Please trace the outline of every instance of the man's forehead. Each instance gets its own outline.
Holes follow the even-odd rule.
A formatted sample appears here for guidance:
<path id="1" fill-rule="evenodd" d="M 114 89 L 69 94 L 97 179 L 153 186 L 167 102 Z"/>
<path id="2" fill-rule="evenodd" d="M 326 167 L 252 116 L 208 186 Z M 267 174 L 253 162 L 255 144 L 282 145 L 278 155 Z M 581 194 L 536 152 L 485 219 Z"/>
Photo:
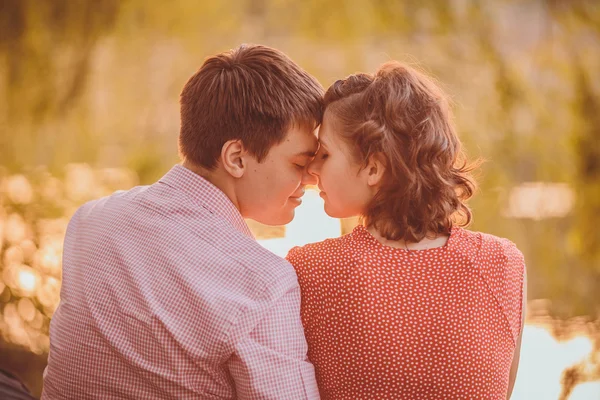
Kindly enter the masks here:
<path id="1" fill-rule="evenodd" d="M 293 146 L 295 155 L 314 155 L 318 147 L 318 140 L 316 134 L 316 130 L 311 131 L 307 129 L 299 129 L 289 133 L 288 136 L 288 140 L 289 144 Z"/>

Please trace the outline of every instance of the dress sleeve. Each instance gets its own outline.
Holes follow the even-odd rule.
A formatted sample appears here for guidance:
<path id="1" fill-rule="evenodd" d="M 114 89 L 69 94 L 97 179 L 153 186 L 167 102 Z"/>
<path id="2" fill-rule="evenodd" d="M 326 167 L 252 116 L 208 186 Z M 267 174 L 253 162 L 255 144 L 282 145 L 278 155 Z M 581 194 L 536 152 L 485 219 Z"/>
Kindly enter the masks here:
<path id="1" fill-rule="evenodd" d="M 516 245 L 507 239 L 492 237 L 487 235 L 483 239 L 482 247 L 480 253 L 479 262 L 481 273 L 496 300 L 502 309 L 515 344 L 522 329 L 524 283 L 526 269 L 523 255 Z"/>
<path id="2" fill-rule="evenodd" d="M 285 259 L 293 266 L 295 270 L 297 275 L 302 275 L 305 271 L 305 259 L 302 247 L 296 246 L 289 251 Z"/>

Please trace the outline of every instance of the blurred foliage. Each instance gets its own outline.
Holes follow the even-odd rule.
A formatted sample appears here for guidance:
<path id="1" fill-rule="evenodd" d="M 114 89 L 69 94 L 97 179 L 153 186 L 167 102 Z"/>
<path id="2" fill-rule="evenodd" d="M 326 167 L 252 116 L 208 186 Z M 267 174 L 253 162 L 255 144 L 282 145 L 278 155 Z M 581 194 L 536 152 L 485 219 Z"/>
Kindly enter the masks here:
<path id="1" fill-rule="evenodd" d="M 0 0 L 0 62 L 2 66 L 0 80 L 4 104 L 0 112 L 0 146 L 2 150 L 2 164 L 14 167 L 21 167 L 35 163 L 49 163 L 54 156 L 69 157 L 76 151 L 86 158 L 93 154 L 85 129 L 74 129 L 73 125 L 66 127 L 63 120 L 65 114 L 78 109 L 77 102 L 85 91 L 92 54 L 99 38 L 113 27 L 119 6 L 119 0 L 85 1 L 55 0 L 47 2 L 32 0 Z M 70 146 L 64 146 L 65 142 L 69 142 Z"/>
<path id="2" fill-rule="evenodd" d="M 458 128 L 469 154 L 487 159 L 479 178 L 481 190 L 471 202 L 476 220 L 472 228 L 513 239 L 524 253 L 528 264 L 530 298 L 551 298 L 551 311 L 558 316 L 598 315 L 600 282 L 600 122 L 600 2 L 589 0 L 488 0 L 484 1 L 308 0 L 301 2 L 288 0 L 192 1 L 149 2 L 140 0 L 52 1 L 0 0 L 0 165 L 2 169 L 0 195 L 0 262 L 3 335 L 15 335 L 6 323 L 19 318 L 20 343 L 39 353 L 47 350 L 47 325 L 53 311 L 41 289 L 56 297 L 54 280 L 59 280 L 60 243 L 68 217 L 83 201 L 138 182 L 151 183 L 177 161 L 178 95 L 185 82 L 207 55 L 247 42 L 267 44 L 283 50 L 326 85 L 355 71 L 374 71 L 381 63 L 394 58 L 416 65 L 437 77 L 454 99 Z M 549 218 L 510 218 L 507 209 L 514 188 L 529 182 L 564 183 L 573 191 L 576 201 L 567 215 Z M 32 281 L 36 290 L 22 290 Z"/>
<path id="3" fill-rule="evenodd" d="M 86 164 L 68 164 L 66 168 L 65 178 L 61 180 L 53 176 L 42 166 L 17 174 L 10 175 L 0 169 L 0 246 L 1 251 L 0 301 L 4 304 L 0 321 L 0 336 L 4 341 L 22 346 L 37 354 L 47 353 L 48 349 L 48 323 L 59 301 L 63 239 L 69 218 L 83 202 L 110 194 L 117 190 L 130 188 L 138 184 L 137 175 L 130 170 L 111 168 L 94 170 Z"/>

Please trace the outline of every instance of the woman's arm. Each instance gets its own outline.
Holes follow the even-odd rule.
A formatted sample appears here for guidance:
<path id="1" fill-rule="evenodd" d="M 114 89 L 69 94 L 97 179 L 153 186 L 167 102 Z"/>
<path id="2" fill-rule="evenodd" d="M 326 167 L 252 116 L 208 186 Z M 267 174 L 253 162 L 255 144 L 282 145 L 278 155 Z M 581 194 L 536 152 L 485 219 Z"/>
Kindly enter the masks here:
<path id="1" fill-rule="evenodd" d="M 524 327 L 525 318 L 527 303 L 527 275 L 525 270 L 523 282 L 523 292 L 522 317 L 521 330 L 518 337 L 513 357 L 509 378 L 509 383 L 507 395 L 507 399 L 511 399 L 510 398 L 512 394 L 517 374 L 519 364 L 521 344 Z"/>

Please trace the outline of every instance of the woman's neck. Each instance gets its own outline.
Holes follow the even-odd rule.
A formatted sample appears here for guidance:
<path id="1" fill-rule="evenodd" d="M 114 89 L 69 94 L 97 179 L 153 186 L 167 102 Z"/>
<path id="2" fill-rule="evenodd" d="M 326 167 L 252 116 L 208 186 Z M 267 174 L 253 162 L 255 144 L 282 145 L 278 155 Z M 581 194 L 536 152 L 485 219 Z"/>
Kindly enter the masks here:
<path id="1" fill-rule="evenodd" d="M 425 238 L 418 242 L 408 242 L 402 239 L 398 240 L 390 240 L 381 235 L 372 225 L 366 228 L 372 236 L 383 245 L 394 248 L 398 248 L 408 250 L 424 250 L 441 247 L 445 246 L 449 238 L 449 235 L 440 235 L 428 234 Z"/>

